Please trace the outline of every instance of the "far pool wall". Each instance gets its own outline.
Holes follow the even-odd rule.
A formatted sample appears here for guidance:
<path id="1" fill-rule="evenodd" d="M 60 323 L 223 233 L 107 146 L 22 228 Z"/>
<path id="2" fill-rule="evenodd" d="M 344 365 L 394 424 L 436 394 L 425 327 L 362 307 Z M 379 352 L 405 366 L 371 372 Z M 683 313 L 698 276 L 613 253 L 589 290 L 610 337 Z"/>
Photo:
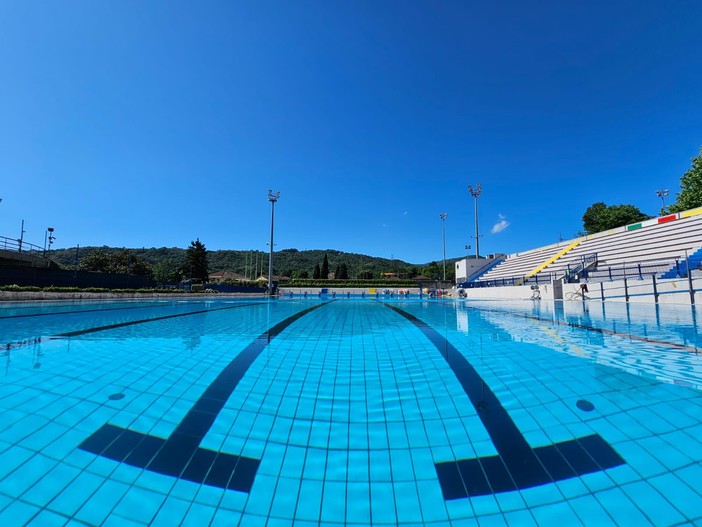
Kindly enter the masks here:
<path id="1" fill-rule="evenodd" d="M 691 304 L 689 282 L 687 278 L 668 279 L 664 280 L 658 279 L 654 282 L 652 278 L 647 278 L 643 280 L 631 279 L 599 283 L 588 283 L 588 289 L 587 298 L 595 300 L 604 300 L 608 302 L 620 302 L 655 303 L 657 290 L 658 303 L 675 304 Z M 478 299 L 511 300 L 527 300 L 532 298 L 532 291 L 529 285 L 513 286 L 465 289 L 468 298 Z M 562 284 L 562 296 L 554 292 L 554 285 L 539 285 L 541 298 L 547 300 L 560 299 L 568 300 L 569 294 L 580 290 L 580 283 L 570 284 Z M 702 304 L 702 278 L 692 278 L 692 286 L 695 304 Z"/>
<path id="2" fill-rule="evenodd" d="M 317 295 L 321 293 L 322 289 L 325 289 L 330 296 L 333 292 L 339 295 L 345 295 L 349 293 L 352 295 L 360 295 L 364 293 L 369 296 L 369 291 L 374 288 L 356 288 L 350 287 L 346 288 L 340 287 L 327 287 L 323 288 L 317 287 L 280 287 L 279 290 L 283 296 L 292 292 L 294 295 L 298 295 L 306 293 L 309 295 Z M 396 295 L 401 291 L 409 291 L 411 295 L 419 295 L 419 287 L 374 287 L 375 291 L 380 295 L 382 295 L 383 290 L 387 289 L 391 291 Z"/>

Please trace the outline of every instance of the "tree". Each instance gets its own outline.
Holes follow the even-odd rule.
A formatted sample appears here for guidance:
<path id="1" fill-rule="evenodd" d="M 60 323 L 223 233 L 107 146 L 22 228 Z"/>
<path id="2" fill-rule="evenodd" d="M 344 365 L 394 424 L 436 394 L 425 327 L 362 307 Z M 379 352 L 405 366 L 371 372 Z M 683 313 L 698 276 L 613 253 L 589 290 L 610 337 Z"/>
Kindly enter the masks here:
<path id="1" fill-rule="evenodd" d="M 321 273 L 320 268 L 318 263 L 315 263 L 315 265 L 313 271 L 313 279 L 319 279 L 321 275 Z"/>
<path id="2" fill-rule="evenodd" d="M 585 234 L 591 234 L 604 231 L 645 220 L 651 217 L 643 213 L 636 207 L 632 205 L 615 205 L 609 206 L 602 202 L 597 202 L 588 207 L 582 218 Z"/>
<path id="3" fill-rule="evenodd" d="M 321 274 L 320 278 L 323 279 L 328 279 L 329 271 L 329 265 L 328 261 L 327 254 L 325 253 L 321 269 Z"/>
<path id="4" fill-rule="evenodd" d="M 681 177 L 680 187 L 681 191 L 678 195 L 676 202 L 668 208 L 668 212 L 679 212 L 702 206 L 702 148 L 700 148 L 700 155 L 691 159 L 692 163 L 692 167 Z"/>
<path id="5" fill-rule="evenodd" d="M 309 278 L 309 274 L 306 270 L 302 270 L 300 271 L 296 271 L 294 277 L 294 278 L 303 279 L 307 279 Z"/>
<path id="6" fill-rule="evenodd" d="M 209 276 L 208 259 L 206 246 L 197 239 L 193 243 L 192 241 L 186 252 L 186 262 L 182 272 L 184 276 L 199 280 L 204 283 L 208 280 Z"/>
<path id="7" fill-rule="evenodd" d="M 83 270 L 110 273 L 129 274 L 153 277 L 153 271 L 150 265 L 127 249 L 114 250 L 106 249 L 95 249 L 86 256 L 82 258 L 79 265 L 79 269 Z"/>
<path id="8" fill-rule="evenodd" d="M 436 262 L 432 261 L 429 265 L 422 268 L 422 275 L 428 278 L 433 279 L 438 279 L 442 277 L 442 270 Z"/>
<path id="9" fill-rule="evenodd" d="M 335 272 L 335 279 L 342 280 L 347 280 L 349 279 L 348 275 L 348 271 L 347 267 L 345 263 L 340 263 L 342 264 L 337 265 Z"/>
<path id="10" fill-rule="evenodd" d="M 164 259 L 160 259 L 152 266 L 154 278 L 160 283 L 173 282 L 178 282 L 181 278 L 181 274 L 173 264 L 168 260 Z"/>

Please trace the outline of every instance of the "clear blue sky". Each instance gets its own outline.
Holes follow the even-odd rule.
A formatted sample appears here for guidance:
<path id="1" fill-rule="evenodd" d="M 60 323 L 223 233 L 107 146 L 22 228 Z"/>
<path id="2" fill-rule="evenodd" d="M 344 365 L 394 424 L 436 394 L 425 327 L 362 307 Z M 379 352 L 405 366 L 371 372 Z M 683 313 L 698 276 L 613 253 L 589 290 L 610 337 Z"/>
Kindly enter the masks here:
<path id="1" fill-rule="evenodd" d="M 661 207 L 655 189 L 679 190 L 679 179 L 702 144 L 702 1 L 565 2 L 247 1 L 95 1 L 45 2 L 1 0 L 0 11 L 0 235 L 18 238 L 22 218 L 26 220 L 26 240 L 42 246 L 46 226 L 56 227 L 56 247 L 103 245 L 134 247 L 186 246 L 198 236 L 209 249 L 266 249 L 271 215 L 265 192 L 270 188 L 282 192 L 276 211 L 276 248 L 331 248 L 421 263 L 441 259 L 441 212 L 446 212 L 447 256 L 461 256 L 474 235 L 473 204 L 466 185 L 483 183 L 480 201 L 481 253 L 522 251 L 576 235 L 586 207 L 596 201 L 633 204 L 653 215 Z M 490 230 L 501 221 L 509 225 L 497 234 Z"/>

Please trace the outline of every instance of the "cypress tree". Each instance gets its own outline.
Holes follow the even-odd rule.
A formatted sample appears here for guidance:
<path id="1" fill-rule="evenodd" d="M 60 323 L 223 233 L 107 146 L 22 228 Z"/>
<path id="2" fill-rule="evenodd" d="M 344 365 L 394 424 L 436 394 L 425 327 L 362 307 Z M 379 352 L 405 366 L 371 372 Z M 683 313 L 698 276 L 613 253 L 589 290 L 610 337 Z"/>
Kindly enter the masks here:
<path id="1" fill-rule="evenodd" d="M 343 280 L 347 280 L 349 279 L 347 267 L 345 263 L 341 263 L 337 268 L 335 275 L 336 279 Z"/>
<path id="2" fill-rule="evenodd" d="M 319 279 L 321 275 L 321 273 L 320 268 L 318 263 L 316 263 L 313 270 L 313 279 Z"/>
<path id="3" fill-rule="evenodd" d="M 328 279 L 329 271 L 329 265 L 328 261 L 327 254 L 325 253 L 321 269 L 321 279 Z"/>

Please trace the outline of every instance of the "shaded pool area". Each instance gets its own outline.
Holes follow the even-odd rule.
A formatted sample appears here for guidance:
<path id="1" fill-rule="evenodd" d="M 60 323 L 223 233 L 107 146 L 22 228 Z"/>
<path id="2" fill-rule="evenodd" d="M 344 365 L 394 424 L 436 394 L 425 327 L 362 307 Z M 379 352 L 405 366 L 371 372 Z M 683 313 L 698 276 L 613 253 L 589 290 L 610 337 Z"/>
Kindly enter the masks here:
<path id="1" fill-rule="evenodd" d="M 4 304 L 0 309 L 0 367 L 0 525 L 580 525 L 672 525 L 702 521 L 702 396 L 702 361 L 696 351 L 701 342 L 695 308 L 570 303 L 296 298 L 196 301 Z"/>

